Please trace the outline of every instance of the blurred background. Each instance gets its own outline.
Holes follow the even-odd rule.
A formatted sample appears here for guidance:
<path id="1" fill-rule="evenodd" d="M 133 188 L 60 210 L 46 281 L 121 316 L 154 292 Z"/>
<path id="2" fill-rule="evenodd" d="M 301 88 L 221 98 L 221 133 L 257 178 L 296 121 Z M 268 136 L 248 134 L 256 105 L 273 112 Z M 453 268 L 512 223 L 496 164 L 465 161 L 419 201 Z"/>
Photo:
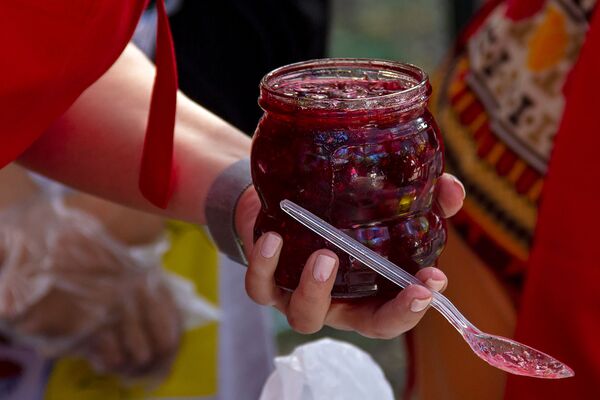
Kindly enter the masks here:
<path id="1" fill-rule="evenodd" d="M 328 52 L 331 57 L 359 57 L 380 58 L 401 61 L 419 65 L 431 75 L 450 49 L 456 35 L 471 16 L 481 1 L 467 0 L 332 0 L 332 24 L 329 36 Z M 383 369 L 398 398 L 400 398 L 406 382 L 406 354 L 403 338 L 392 340 L 378 340 L 368 339 L 350 332 L 341 332 L 326 328 L 317 334 L 309 335 L 301 335 L 292 331 L 281 314 L 274 312 L 278 349 L 279 354 L 288 354 L 298 345 L 324 337 L 330 337 L 350 342 L 368 352 Z"/>
<path id="2" fill-rule="evenodd" d="M 332 29 L 330 33 L 329 50 L 331 56 L 370 57 L 404 61 L 418 65 L 430 71 L 438 64 L 452 40 L 453 34 L 453 20 L 449 17 L 453 2 L 445 0 L 423 0 L 419 1 L 403 0 L 332 0 Z"/>
<path id="3" fill-rule="evenodd" d="M 404 0 L 332 0 L 332 27 L 329 40 L 329 51 L 331 56 L 338 57 L 348 56 L 381 58 L 398 60 L 416 64 L 430 72 L 435 68 L 446 53 L 456 34 L 467 21 L 481 1 L 471 0 L 422 0 L 418 1 Z"/>

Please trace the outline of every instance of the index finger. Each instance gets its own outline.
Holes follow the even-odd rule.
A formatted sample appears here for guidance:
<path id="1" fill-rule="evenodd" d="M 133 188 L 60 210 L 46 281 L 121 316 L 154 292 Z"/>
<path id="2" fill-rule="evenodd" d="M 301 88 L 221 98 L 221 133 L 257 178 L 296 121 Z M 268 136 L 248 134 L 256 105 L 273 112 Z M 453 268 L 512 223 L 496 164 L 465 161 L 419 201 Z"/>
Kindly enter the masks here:
<path id="1" fill-rule="evenodd" d="M 445 172 L 438 180 L 436 188 L 436 205 L 444 217 L 448 218 L 456 214 L 462 207 L 466 194 L 463 184 L 454 176 Z"/>
<path id="2" fill-rule="evenodd" d="M 253 247 L 245 277 L 245 285 L 248 296 L 258 304 L 274 306 L 281 310 L 287 306 L 287 299 L 289 299 L 289 294 L 285 294 L 276 286 L 274 276 L 283 242 L 281 236 L 273 232 L 268 232 L 259 238 Z"/>

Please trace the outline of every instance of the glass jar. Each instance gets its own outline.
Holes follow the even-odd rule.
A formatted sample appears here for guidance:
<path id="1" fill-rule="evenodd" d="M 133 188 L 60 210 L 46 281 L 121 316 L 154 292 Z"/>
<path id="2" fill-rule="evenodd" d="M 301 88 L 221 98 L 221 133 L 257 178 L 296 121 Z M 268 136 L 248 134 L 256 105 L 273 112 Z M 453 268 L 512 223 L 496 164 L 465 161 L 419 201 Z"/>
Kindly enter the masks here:
<path id="1" fill-rule="evenodd" d="M 311 211 L 393 262 L 413 272 L 421 267 L 434 265 L 446 241 L 445 223 L 433 205 L 434 186 L 443 169 L 442 143 L 437 125 L 427 108 L 431 87 L 426 73 L 415 66 L 389 61 L 362 59 L 324 59 L 297 63 L 279 68 L 266 75 L 261 81 L 259 103 L 264 112 L 254 136 L 251 157 L 253 180 L 263 206 L 255 226 L 255 239 L 267 231 L 275 231 L 282 235 L 284 243 L 275 278 L 281 288 L 292 290 L 297 286 L 305 263 L 311 252 L 328 246 L 339 255 L 340 264 L 331 296 L 340 298 L 371 296 L 379 293 L 396 292 L 397 288 L 368 268 L 335 248 L 284 214 L 279 207 L 281 199 L 290 199 Z"/>

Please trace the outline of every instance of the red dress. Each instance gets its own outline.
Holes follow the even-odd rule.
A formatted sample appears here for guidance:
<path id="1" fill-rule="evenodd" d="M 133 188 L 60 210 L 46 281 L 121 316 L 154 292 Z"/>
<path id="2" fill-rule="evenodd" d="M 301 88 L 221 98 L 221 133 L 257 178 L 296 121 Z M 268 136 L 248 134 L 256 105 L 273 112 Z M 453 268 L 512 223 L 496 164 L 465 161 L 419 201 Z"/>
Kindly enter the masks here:
<path id="1" fill-rule="evenodd" d="M 62 114 L 68 109 L 82 92 L 99 78 L 117 59 L 129 41 L 148 0 L 76 0 L 19 0 L 2 2 L 0 6 L 0 38 L 2 51 L 0 69 L 0 168 L 16 159 Z M 166 206 L 172 153 L 172 138 L 175 104 L 176 78 L 171 40 L 163 3 L 159 1 L 157 5 L 159 13 L 159 31 L 157 43 L 157 73 L 142 167 L 141 188 L 148 199 L 160 206 Z"/>
<path id="2" fill-rule="evenodd" d="M 34 142 L 77 98 L 82 92 L 102 75 L 115 61 L 128 43 L 145 5 L 145 0 L 130 1 L 116 0 L 97 1 L 89 0 L 72 1 L 64 0 L 21 0 L 1 2 L 0 10 L 0 31 L 3 53 L 0 71 L 2 82 L 0 88 L 0 108 L 2 128 L 0 132 L 0 167 L 14 160 Z"/>

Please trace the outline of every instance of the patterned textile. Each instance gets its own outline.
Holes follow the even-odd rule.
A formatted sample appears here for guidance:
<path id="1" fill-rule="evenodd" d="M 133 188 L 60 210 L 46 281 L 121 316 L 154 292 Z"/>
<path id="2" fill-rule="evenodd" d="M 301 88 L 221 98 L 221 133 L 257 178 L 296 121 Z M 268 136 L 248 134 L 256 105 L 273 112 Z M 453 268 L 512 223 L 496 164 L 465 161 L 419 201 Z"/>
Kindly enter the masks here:
<path id="1" fill-rule="evenodd" d="M 578 58 L 595 4 L 595 0 L 548 0 L 541 10 L 529 17 L 515 21 L 506 15 L 506 6 L 503 2 L 491 12 L 481 26 L 458 51 L 443 72 L 444 81 L 440 82 L 432 100 L 432 107 L 444 134 L 448 169 L 463 181 L 468 193 L 464 208 L 453 220 L 454 225 L 473 249 L 495 272 L 517 302 L 533 237 L 541 191 L 553 143 L 564 109 L 563 87 L 568 75 Z"/>

